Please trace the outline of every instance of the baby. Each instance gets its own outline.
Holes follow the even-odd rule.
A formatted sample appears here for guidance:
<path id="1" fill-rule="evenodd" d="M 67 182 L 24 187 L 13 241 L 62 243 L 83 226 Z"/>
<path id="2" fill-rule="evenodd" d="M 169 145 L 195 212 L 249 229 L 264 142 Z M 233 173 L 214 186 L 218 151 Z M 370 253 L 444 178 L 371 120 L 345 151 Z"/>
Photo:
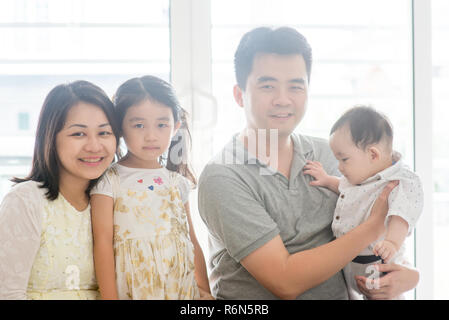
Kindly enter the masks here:
<path id="1" fill-rule="evenodd" d="M 423 194 L 422 187 L 419 177 L 402 163 L 400 154 L 392 150 L 393 131 L 388 119 L 370 107 L 357 106 L 344 113 L 331 129 L 330 146 L 339 163 L 339 170 L 344 176 L 340 178 L 328 175 L 319 162 L 309 160 L 304 168 L 304 173 L 316 178 L 309 184 L 313 186 L 325 187 L 340 195 L 337 202 L 332 224 L 332 230 L 337 238 L 343 235 L 366 220 L 376 199 L 389 181 L 398 180 L 399 184 L 391 193 L 389 197 L 389 210 L 385 221 L 386 233 L 377 243 L 373 243 L 365 249 L 349 264 L 344 268 L 344 272 L 350 299 L 360 299 L 364 298 L 356 286 L 355 276 L 359 275 L 371 278 L 371 274 L 374 270 L 368 266 L 377 263 L 388 263 L 409 264 L 404 256 L 404 240 L 412 231 L 422 211 L 423 205 Z"/>

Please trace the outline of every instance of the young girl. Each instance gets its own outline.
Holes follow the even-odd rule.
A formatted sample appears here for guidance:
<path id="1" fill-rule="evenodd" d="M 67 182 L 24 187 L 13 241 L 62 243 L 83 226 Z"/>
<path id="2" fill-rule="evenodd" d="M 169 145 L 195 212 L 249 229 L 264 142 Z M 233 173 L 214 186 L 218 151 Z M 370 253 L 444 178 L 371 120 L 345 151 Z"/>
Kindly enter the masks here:
<path id="1" fill-rule="evenodd" d="M 102 299 L 194 299 L 211 297 L 203 253 L 195 236 L 190 216 L 188 198 L 190 185 L 196 183 L 194 176 L 186 163 L 186 153 L 188 130 L 184 111 L 180 106 L 171 86 L 167 82 L 152 76 L 129 79 L 118 88 L 115 98 L 116 111 L 121 130 L 127 149 L 127 154 L 114 164 L 92 192 L 92 217 L 94 240 L 94 255 L 96 272 Z"/>
<path id="2" fill-rule="evenodd" d="M 31 173 L 25 178 L 12 180 L 17 183 L 4 198 L 0 206 L 0 299 L 95 299 L 99 298 L 94 269 L 91 221 L 89 202 L 89 191 L 113 161 L 117 146 L 119 129 L 115 122 L 114 109 L 112 102 L 100 88 L 86 81 L 77 81 L 72 83 L 59 85 L 49 92 L 46 98 L 41 111 L 38 124 Z"/>
<path id="3" fill-rule="evenodd" d="M 349 264 L 344 269 L 345 277 L 351 299 L 362 299 L 361 293 L 358 289 L 355 276 L 362 276 L 375 278 L 371 264 L 384 262 L 388 263 L 392 262 L 405 265 L 409 264 L 405 258 L 404 240 L 412 231 L 422 211 L 423 205 L 423 194 L 422 187 L 419 177 L 402 163 L 400 154 L 392 150 L 393 137 L 393 130 L 387 118 L 370 107 L 358 106 L 347 111 L 334 125 L 331 131 L 330 146 L 339 163 L 339 170 L 343 174 L 342 178 L 328 175 L 318 161 L 309 161 L 304 168 L 304 173 L 312 176 L 316 179 L 309 183 L 314 186 L 326 187 L 340 195 L 336 207 L 332 224 L 332 229 L 336 238 L 340 237 L 366 220 L 373 204 L 380 192 L 389 181 L 398 180 L 400 185 L 391 192 L 389 199 L 389 209 L 385 224 L 387 228 L 385 236 L 365 249 Z M 397 298 L 403 299 L 402 295 Z"/>

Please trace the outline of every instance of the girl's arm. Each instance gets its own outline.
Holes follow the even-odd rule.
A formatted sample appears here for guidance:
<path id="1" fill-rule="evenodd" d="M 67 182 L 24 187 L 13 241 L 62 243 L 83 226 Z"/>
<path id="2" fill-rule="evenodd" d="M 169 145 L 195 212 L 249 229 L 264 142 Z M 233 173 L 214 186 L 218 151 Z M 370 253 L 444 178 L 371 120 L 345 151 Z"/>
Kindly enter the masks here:
<path id="1" fill-rule="evenodd" d="M 192 221 L 190 215 L 190 210 L 189 201 L 184 204 L 186 210 L 189 227 L 189 235 L 194 247 L 194 256 L 195 274 L 195 278 L 198 286 L 200 290 L 200 296 L 204 299 L 213 298 L 210 293 L 209 280 L 208 282 L 207 270 L 203 253 L 201 247 L 198 242 L 195 234 Z"/>
<path id="2" fill-rule="evenodd" d="M 306 165 L 304 166 L 303 173 L 311 176 L 316 179 L 310 182 L 310 186 L 318 186 L 325 187 L 337 194 L 339 194 L 339 187 L 340 179 L 337 177 L 328 175 L 322 166 L 320 162 L 316 161 L 312 161 L 308 160 Z"/>
<path id="3" fill-rule="evenodd" d="M 111 300 L 118 299 L 115 276 L 115 263 L 113 247 L 113 199 L 105 195 L 95 194 L 91 196 L 92 223 L 94 244 L 94 259 L 96 276 L 102 299 L 107 300 Z"/>

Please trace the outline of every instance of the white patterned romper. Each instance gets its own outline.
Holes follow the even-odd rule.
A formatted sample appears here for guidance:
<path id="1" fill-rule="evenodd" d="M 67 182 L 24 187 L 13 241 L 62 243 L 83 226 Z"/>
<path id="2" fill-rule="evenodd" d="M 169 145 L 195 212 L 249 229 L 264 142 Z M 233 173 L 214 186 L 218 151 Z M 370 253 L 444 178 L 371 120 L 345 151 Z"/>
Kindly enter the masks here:
<path id="1" fill-rule="evenodd" d="M 188 222 L 184 205 L 188 200 L 188 195 L 191 187 L 188 180 L 182 176 L 165 168 L 153 169 L 130 168 L 115 163 L 105 174 L 90 194 L 103 194 L 114 198 L 114 245 L 116 280 L 119 299 L 199 299 L 199 292 L 194 275 L 194 252 L 193 245 L 190 239 Z"/>
<path id="2" fill-rule="evenodd" d="M 370 215 L 372 206 L 384 188 L 390 181 L 399 180 L 399 185 L 392 190 L 389 196 L 388 202 L 389 208 L 385 222 L 386 227 L 389 217 L 394 215 L 399 216 L 408 223 L 410 236 L 423 209 L 423 192 L 421 183 L 419 177 L 399 160 L 395 164 L 369 178 L 359 185 L 352 185 L 342 176 L 339 187 L 340 195 L 334 213 L 332 228 L 334 235 L 339 238 L 365 221 Z M 366 248 L 351 262 L 343 268 L 350 299 L 353 300 L 364 299 L 361 293 L 358 289 L 354 276 L 359 275 L 372 279 L 378 276 L 370 265 L 382 262 L 380 257 L 374 256 L 373 250 L 377 242 L 381 241 L 385 237 L 381 237 Z M 410 265 L 405 254 L 405 246 L 404 243 L 392 259 L 392 263 L 406 265 Z M 396 299 L 404 299 L 403 294 Z M 396 153 L 395 157 L 400 158 L 400 155 Z"/>

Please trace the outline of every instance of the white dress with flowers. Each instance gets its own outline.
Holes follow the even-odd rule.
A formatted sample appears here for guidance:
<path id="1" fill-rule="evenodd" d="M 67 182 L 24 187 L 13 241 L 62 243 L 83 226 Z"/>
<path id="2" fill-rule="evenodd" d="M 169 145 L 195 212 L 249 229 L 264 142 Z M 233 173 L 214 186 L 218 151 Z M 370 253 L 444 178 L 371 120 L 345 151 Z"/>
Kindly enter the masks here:
<path id="1" fill-rule="evenodd" d="M 165 168 L 151 169 L 130 168 L 115 163 L 106 173 L 91 193 L 107 195 L 114 199 L 114 245 L 116 280 L 119 299 L 199 299 L 199 292 L 194 275 L 194 254 L 193 245 L 190 240 L 188 221 L 184 205 L 188 200 L 188 195 L 191 187 L 187 179 L 180 175 Z"/>

